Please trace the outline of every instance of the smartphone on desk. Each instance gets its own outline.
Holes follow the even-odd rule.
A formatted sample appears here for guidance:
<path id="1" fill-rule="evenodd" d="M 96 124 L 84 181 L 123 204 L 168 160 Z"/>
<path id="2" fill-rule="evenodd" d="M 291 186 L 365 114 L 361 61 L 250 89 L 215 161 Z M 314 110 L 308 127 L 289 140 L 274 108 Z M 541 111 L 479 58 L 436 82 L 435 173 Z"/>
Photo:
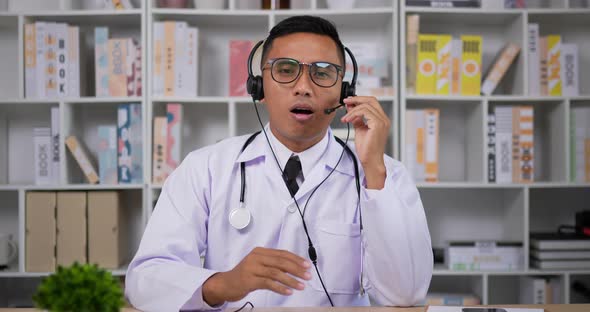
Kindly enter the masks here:
<path id="1" fill-rule="evenodd" d="M 507 312 L 505 309 L 501 308 L 492 308 L 474 307 L 463 307 L 462 310 L 462 312 Z"/>

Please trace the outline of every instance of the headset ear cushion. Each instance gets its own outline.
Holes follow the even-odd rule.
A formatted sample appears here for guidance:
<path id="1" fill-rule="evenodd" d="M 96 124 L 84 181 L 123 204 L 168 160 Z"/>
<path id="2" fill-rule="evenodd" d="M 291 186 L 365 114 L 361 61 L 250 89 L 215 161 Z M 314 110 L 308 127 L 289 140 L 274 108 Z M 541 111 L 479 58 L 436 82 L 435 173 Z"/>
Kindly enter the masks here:
<path id="1" fill-rule="evenodd" d="M 350 86 L 349 82 L 343 82 L 341 87 L 340 102 L 342 104 L 344 104 L 343 101 L 345 98 L 349 96 L 349 92 Z"/>
<path id="2" fill-rule="evenodd" d="M 255 77 L 256 81 L 256 85 L 257 87 L 256 91 L 257 99 L 255 99 L 260 101 L 260 100 L 264 99 L 264 92 L 263 85 L 263 81 L 261 76 L 257 76 Z"/>
<path id="3" fill-rule="evenodd" d="M 262 77 L 260 76 L 249 76 L 247 82 L 247 92 L 252 96 L 253 100 L 260 100 L 264 98 L 263 86 L 262 81 Z"/>

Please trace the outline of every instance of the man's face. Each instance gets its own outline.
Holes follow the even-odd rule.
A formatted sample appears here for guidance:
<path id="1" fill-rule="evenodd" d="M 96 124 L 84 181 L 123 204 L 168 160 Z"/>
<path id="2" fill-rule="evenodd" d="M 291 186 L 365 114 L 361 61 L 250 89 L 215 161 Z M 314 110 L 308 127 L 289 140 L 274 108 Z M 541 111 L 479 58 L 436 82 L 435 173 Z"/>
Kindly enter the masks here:
<path id="1" fill-rule="evenodd" d="M 274 134 L 282 143 L 295 152 L 305 150 L 321 140 L 333 118 L 335 114 L 325 115 L 324 109 L 338 105 L 342 81 L 341 75 L 334 86 L 328 88 L 319 86 L 312 81 L 309 74 L 309 67 L 304 65 L 299 76 L 295 81 L 283 84 L 272 79 L 270 66 L 266 64 L 266 68 L 262 73 L 265 98 L 261 102 L 266 104 L 270 121 L 270 127 Z M 342 66 L 336 43 L 328 36 L 309 33 L 295 33 L 275 39 L 268 53 L 266 60 L 278 58 L 291 58 L 303 63 L 322 62 L 327 62 Z"/>

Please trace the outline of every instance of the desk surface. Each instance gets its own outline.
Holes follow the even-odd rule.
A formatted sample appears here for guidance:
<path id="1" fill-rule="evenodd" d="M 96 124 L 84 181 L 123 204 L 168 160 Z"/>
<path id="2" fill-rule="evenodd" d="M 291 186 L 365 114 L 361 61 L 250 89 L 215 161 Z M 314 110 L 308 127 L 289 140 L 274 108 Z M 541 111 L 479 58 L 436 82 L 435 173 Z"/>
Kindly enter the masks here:
<path id="1" fill-rule="evenodd" d="M 423 307 L 399 308 L 395 307 L 358 307 L 336 308 L 319 307 L 299 308 L 256 308 L 252 309 L 246 308 L 241 311 L 247 312 L 425 312 L 427 308 Z M 525 308 L 541 308 L 545 309 L 545 312 L 590 312 L 590 304 L 556 304 L 552 305 L 491 305 L 488 307 L 502 307 Z M 0 312 L 39 312 L 39 310 L 33 309 L 4 309 L 0 308 Z M 121 311 L 124 312 L 139 312 L 138 310 L 126 308 Z M 236 308 L 229 309 L 226 309 L 225 312 L 231 312 L 236 310 Z"/>

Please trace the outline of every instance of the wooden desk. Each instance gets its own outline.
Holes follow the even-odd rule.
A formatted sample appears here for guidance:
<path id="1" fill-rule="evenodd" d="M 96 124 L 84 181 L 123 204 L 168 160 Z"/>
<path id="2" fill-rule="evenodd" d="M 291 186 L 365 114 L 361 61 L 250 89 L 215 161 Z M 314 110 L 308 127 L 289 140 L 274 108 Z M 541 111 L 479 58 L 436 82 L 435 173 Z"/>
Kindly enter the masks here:
<path id="1" fill-rule="evenodd" d="M 396 308 L 398 307 L 359 307 L 337 308 L 328 308 L 324 307 L 320 308 L 313 307 L 307 308 L 253 308 L 255 309 L 245 308 L 241 311 L 248 312 L 425 312 L 427 307 Z M 553 305 L 490 305 L 490 307 L 502 307 L 525 308 L 541 308 L 545 309 L 545 312 L 590 312 L 590 304 L 571 304 L 567 305 L 563 304 L 555 304 Z M 33 309 L 4 309 L 0 308 L 0 312 L 40 312 L 39 310 Z M 134 309 L 126 308 L 120 312 L 141 312 Z M 237 308 L 225 309 L 224 312 L 234 312 Z"/>

